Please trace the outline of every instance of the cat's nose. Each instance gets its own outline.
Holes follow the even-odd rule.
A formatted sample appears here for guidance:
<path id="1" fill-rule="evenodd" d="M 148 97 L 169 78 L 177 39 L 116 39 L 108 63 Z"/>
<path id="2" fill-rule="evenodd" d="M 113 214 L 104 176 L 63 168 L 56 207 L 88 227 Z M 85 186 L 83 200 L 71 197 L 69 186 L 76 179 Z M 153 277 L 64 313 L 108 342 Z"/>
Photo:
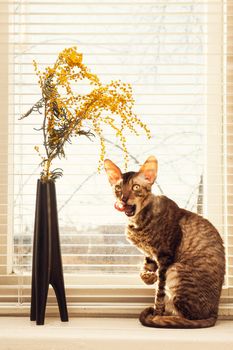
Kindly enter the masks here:
<path id="1" fill-rule="evenodd" d="M 121 201 L 125 204 L 127 204 L 128 197 L 127 197 L 123 195 L 121 198 Z"/>

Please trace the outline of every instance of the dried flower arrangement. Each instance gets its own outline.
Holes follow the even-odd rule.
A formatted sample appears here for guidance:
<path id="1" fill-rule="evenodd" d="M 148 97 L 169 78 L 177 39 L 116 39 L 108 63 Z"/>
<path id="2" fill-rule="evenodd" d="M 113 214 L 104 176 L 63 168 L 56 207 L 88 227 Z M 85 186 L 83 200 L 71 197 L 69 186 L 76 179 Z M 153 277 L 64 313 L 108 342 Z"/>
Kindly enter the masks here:
<path id="1" fill-rule="evenodd" d="M 127 128 L 138 136 L 136 128 L 138 126 L 143 129 L 148 137 L 150 137 L 150 132 L 146 125 L 133 113 L 134 100 L 132 96 L 132 89 L 130 84 L 126 84 L 120 81 L 112 81 L 108 84 L 102 84 L 98 76 L 92 73 L 82 61 L 83 57 L 81 53 L 78 52 L 76 47 L 71 47 L 63 50 L 59 55 L 53 67 L 47 67 L 43 72 L 39 70 L 36 62 L 34 60 L 34 67 L 39 79 L 39 83 L 42 93 L 42 98 L 32 106 L 28 112 L 23 115 L 21 119 L 28 117 L 31 113 L 36 111 L 43 115 L 43 122 L 41 128 L 43 136 L 44 155 L 38 146 L 34 148 L 38 152 L 42 159 L 41 165 L 43 169 L 41 173 L 41 181 L 55 180 L 62 175 L 62 169 L 51 169 L 52 162 L 57 157 L 61 158 L 65 156 L 65 145 L 71 142 L 71 137 L 76 136 L 84 135 L 89 138 L 95 135 L 99 137 L 101 148 L 99 165 L 99 169 L 103 162 L 105 154 L 105 143 L 103 133 L 103 124 L 109 125 L 114 131 L 116 135 L 120 140 L 126 163 L 128 157 L 126 143 L 126 138 L 123 131 Z M 87 81 L 90 87 L 92 87 L 91 91 L 85 94 L 77 93 L 73 86 L 82 80 Z M 85 124 L 88 122 L 92 131 L 88 130 Z M 116 115 L 120 121 L 116 121 Z M 110 112 L 110 116 L 106 114 Z"/>

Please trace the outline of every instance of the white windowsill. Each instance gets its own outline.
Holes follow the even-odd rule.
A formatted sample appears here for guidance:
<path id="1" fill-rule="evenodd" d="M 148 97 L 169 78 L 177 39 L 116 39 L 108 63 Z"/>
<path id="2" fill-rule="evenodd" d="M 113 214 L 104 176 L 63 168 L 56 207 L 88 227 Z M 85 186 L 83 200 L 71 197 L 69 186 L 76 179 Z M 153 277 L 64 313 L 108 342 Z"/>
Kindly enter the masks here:
<path id="1" fill-rule="evenodd" d="M 103 318 L 71 318 L 68 323 L 62 323 L 56 318 L 46 318 L 46 322 L 44 326 L 37 326 L 26 317 L 0 317 L 0 350 L 7 350 L 76 350 L 153 350 L 183 350 L 213 350 L 222 349 L 220 350 L 233 350 L 233 321 L 227 321 L 219 320 L 214 328 L 190 330 L 175 330 L 148 328 L 141 326 L 137 319 Z"/>

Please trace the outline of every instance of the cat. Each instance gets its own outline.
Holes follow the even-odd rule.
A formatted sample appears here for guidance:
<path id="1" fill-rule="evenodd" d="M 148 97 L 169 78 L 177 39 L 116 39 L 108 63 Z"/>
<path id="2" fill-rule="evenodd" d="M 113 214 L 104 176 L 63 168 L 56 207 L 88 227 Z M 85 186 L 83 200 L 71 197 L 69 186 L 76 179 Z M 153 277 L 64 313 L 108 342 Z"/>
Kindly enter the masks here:
<path id="1" fill-rule="evenodd" d="M 147 284 L 157 283 L 154 307 L 146 308 L 140 315 L 139 319 L 142 325 L 150 327 L 181 328 L 201 328 L 214 326 L 217 321 L 219 301 L 225 273 L 225 256 L 223 242 L 216 228 L 207 220 L 195 213 L 179 208 L 177 204 L 166 196 L 152 194 L 151 188 L 157 177 L 158 163 L 154 156 L 150 156 L 137 172 L 130 172 L 122 173 L 118 166 L 108 159 L 104 160 L 104 167 L 116 198 L 115 208 L 128 216 L 128 225 L 126 229 L 127 239 L 141 251 L 145 256 L 144 264 L 140 274 L 143 281 Z"/>

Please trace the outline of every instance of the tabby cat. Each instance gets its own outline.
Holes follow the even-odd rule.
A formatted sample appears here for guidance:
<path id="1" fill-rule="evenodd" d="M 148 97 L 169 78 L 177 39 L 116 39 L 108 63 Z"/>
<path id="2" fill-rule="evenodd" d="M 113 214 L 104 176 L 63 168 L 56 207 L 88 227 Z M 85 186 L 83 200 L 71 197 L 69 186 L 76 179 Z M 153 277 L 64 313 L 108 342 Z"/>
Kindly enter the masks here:
<path id="1" fill-rule="evenodd" d="M 213 225 L 207 220 L 195 213 L 179 208 L 175 202 L 165 196 L 158 196 L 151 193 L 151 188 L 156 178 L 158 165 L 155 157 L 150 156 L 142 166 L 138 172 L 129 172 L 123 173 L 111 160 L 105 160 L 105 169 L 117 200 L 115 204 L 116 209 L 125 213 L 129 218 L 126 230 L 127 239 L 139 249 L 145 256 L 144 265 L 140 275 L 143 281 L 147 284 L 157 283 L 154 307 L 147 308 L 140 314 L 140 320 L 143 325 L 150 327 L 187 328 L 212 327 L 215 323 L 217 318 L 219 301 L 225 272 L 225 259 L 223 243 L 219 234 Z"/>

